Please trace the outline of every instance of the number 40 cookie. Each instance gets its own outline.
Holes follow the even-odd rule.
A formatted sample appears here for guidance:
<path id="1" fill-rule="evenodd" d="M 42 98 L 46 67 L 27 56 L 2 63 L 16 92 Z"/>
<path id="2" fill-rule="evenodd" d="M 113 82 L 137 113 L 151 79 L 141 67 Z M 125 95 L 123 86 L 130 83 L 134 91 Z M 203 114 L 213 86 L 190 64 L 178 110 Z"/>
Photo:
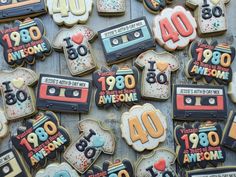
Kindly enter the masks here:
<path id="1" fill-rule="evenodd" d="M 164 9 L 161 13 L 154 18 L 153 25 L 154 36 L 158 43 L 166 49 L 166 50 L 173 51 L 177 49 L 181 49 L 185 48 L 188 44 L 196 38 L 197 34 L 196 30 L 197 26 L 196 22 L 194 18 L 191 14 L 191 13 L 181 6 L 177 6 L 174 8 L 168 8 Z"/>
<path id="2" fill-rule="evenodd" d="M 151 104 L 147 103 L 142 106 L 137 105 L 132 107 L 128 112 L 123 113 L 122 117 L 121 118 L 121 127 L 122 137 L 126 140 L 127 144 L 131 145 L 135 150 L 141 152 L 145 150 L 145 149 L 150 150 L 154 149 L 155 148 L 160 144 L 158 143 L 165 141 L 166 137 L 166 130 L 167 128 L 166 117 L 158 110 Z"/>

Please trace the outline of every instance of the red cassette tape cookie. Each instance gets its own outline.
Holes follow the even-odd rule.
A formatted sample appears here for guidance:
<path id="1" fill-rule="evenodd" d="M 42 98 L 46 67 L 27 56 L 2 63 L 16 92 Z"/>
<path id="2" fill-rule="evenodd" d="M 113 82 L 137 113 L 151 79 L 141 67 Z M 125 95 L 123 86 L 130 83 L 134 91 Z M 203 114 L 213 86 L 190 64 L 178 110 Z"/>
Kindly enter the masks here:
<path id="1" fill-rule="evenodd" d="M 202 168 L 206 168 L 207 164 L 211 164 L 216 167 L 218 163 L 223 163 L 226 158 L 226 154 L 223 148 L 220 143 L 222 138 L 222 132 L 221 128 L 219 124 L 210 122 L 205 123 L 195 123 L 191 125 L 186 123 L 182 126 L 177 126 L 174 132 L 175 136 L 175 140 L 177 144 L 176 153 L 178 154 L 177 159 L 179 163 L 182 167 L 187 167 L 192 168 L 198 166 Z"/>
<path id="2" fill-rule="evenodd" d="M 96 67 L 95 58 L 93 52 L 93 50 L 90 43 L 91 42 L 95 39 L 96 35 L 96 33 L 86 26 L 77 25 L 70 29 L 63 29 L 57 34 L 52 43 L 54 49 L 59 50 L 59 51 L 63 50 L 67 63 L 68 66 L 70 71 L 73 76 L 78 75 L 80 76 L 93 71 Z"/>
<path id="3" fill-rule="evenodd" d="M 22 126 L 18 128 L 16 135 L 12 136 L 11 140 L 14 146 L 22 155 L 30 168 L 35 168 L 39 166 L 44 166 L 48 159 L 52 159 L 56 158 L 58 152 L 62 152 L 65 148 L 70 142 L 70 138 L 67 132 L 63 127 L 59 125 L 59 121 L 57 116 L 52 112 L 48 111 L 46 112 L 40 112 L 36 115 L 34 119 L 27 120 L 25 128 Z"/>
<path id="4" fill-rule="evenodd" d="M 194 10 L 195 18 L 197 19 L 198 27 L 198 31 L 200 35 L 204 35 L 211 36 L 219 35 L 223 33 L 227 30 L 227 21 L 226 4 L 230 2 L 230 0 L 186 0 L 186 5 L 193 9 Z"/>
<path id="5" fill-rule="evenodd" d="M 30 64 L 30 65 L 34 64 L 36 59 L 44 60 L 46 56 L 50 54 L 52 49 L 49 42 L 45 36 L 45 29 L 43 24 L 41 20 L 37 18 L 33 19 L 28 18 L 22 22 L 20 21 L 16 21 L 13 26 L 12 28 L 4 29 L 5 30 L 0 30 L 0 45 L 2 45 L 4 53 L 4 58 L 8 65 L 12 67 L 21 66 L 22 66 L 26 63 Z"/>
<path id="6" fill-rule="evenodd" d="M 191 13 L 181 6 L 176 6 L 172 9 L 173 8 L 167 8 L 162 11 L 161 14 L 157 15 L 154 19 L 153 24 L 153 28 L 154 36 L 158 43 L 166 49 L 166 50 L 173 51 L 177 49 L 182 49 L 184 48 L 192 41 L 197 37 L 197 33 L 196 31 L 197 25 L 195 20 Z"/>
<path id="7" fill-rule="evenodd" d="M 7 119 L 10 120 L 15 120 L 21 118 L 28 117 L 34 114 L 36 110 L 35 98 L 33 90 L 31 87 L 35 84 L 38 79 L 38 77 L 34 71 L 24 68 L 20 67 L 12 71 L 1 71 L 0 74 L 0 87 L 2 95 L 4 110 Z"/>
<path id="8" fill-rule="evenodd" d="M 101 154 L 102 152 L 106 154 L 113 154 L 115 149 L 115 139 L 113 133 L 102 125 L 101 122 L 91 119 L 86 119 L 84 120 L 79 122 L 79 129 L 82 133 L 80 134 L 78 139 L 69 146 L 64 154 L 64 157 L 67 162 L 75 168 L 78 172 L 82 174 L 86 172 L 98 158 Z"/>
<path id="9" fill-rule="evenodd" d="M 44 110 L 51 110 L 61 112 L 83 113 L 87 113 L 89 111 L 90 107 L 90 102 L 92 89 L 91 82 L 90 80 L 83 79 L 72 77 L 60 76 L 44 74 L 41 74 L 40 77 L 38 85 L 37 97 L 37 101 L 36 102 L 37 108 Z"/>
<path id="10" fill-rule="evenodd" d="M 209 86 L 197 85 L 174 85 L 173 88 L 173 118 L 177 120 L 191 121 L 202 120 L 208 121 L 209 120 L 215 121 L 218 120 L 226 120 L 228 116 L 228 112 L 227 99 L 224 87 L 222 86 L 213 86 L 207 85 Z"/>

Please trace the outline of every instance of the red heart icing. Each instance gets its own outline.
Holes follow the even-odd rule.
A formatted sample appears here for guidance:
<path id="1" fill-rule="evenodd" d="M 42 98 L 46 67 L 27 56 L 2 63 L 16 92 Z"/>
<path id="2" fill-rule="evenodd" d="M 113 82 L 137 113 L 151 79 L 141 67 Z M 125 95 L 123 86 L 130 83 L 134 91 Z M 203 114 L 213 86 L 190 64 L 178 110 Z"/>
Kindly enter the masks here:
<path id="1" fill-rule="evenodd" d="M 166 161 L 163 159 L 161 159 L 154 164 L 154 168 L 159 171 L 164 171 L 166 167 Z"/>
<path id="2" fill-rule="evenodd" d="M 77 44 L 81 44 L 83 40 L 84 36 L 81 32 L 80 32 L 76 33 L 76 34 L 72 36 L 72 41 L 76 43 Z"/>

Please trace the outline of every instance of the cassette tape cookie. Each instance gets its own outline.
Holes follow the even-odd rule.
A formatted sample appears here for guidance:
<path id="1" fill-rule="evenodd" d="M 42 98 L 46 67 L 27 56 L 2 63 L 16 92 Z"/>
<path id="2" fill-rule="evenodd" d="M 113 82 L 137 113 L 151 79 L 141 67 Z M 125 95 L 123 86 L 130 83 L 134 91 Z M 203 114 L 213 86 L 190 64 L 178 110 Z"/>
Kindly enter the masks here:
<path id="1" fill-rule="evenodd" d="M 70 77 L 60 76 L 41 74 L 40 77 L 38 87 L 37 101 L 36 102 L 37 108 L 45 110 L 50 110 L 60 112 L 67 112 L 84 113 L 88 112 L 90 107 L 91 89 L 91 81 L 89 80 Z"/>
<path id="2" fill-rule="evenodd" d="M 103 49 L 105 55 L 106 61 L 109 64 L 117 63 L 130 58 L 137 56 L 142 53 L 149 49 L 154 49 L 156 45 L 149 26 L 147 21 L 145 17 L 143 17 L 132 20 L 126 22 L 106 29 L 99 31 L 98 34 L 99 38 L 102 43 Z"/>
<path id="3" fill-rule="evenodd" d="M 216 121 L 214 120 L 223 120 L 227 119 L 227 104 L 226 95 L 224 87 L 220 86 L 214 86 L 206 85 L 208 86 L 196 85 L 174 85 L 173 92 L 173 118 L 177 120 L 186 120 L 190 121 L 203 120 L 209 121 L 210 120 Z"/>

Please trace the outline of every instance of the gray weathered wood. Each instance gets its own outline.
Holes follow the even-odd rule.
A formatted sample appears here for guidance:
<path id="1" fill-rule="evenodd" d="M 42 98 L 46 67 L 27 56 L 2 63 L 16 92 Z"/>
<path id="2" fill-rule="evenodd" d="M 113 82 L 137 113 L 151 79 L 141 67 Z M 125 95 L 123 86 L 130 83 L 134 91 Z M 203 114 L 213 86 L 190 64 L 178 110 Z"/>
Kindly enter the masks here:
<path id="1" fill-rule="evenodd" d="M 150 153 L 146 151 L 142 153 L 137 153 L 130 147 L 126 143 L 121 137 L 120 124 L 120 117 L 123 112 L 128 111 L 128 107 L 124 107 L 118 110 L 111 108 L 107 110 L 98 109 L 94 102 L 94 96 L 91 101 L 91 109 L 89 114 L 74 114 L 56 113 L 60 118 L 61 124 L 69 131 L 72 140 L 77 140 L 79 133 L 77 126 L 78 121 L 88 118 L 93 118 L 101 121 L 111 128 L 115 135 L 117 144 L 114 156 L 102 155 L 95 164 L 102 165 L 103 160 L 108 160 L 113 161 L 117 159 L 122 159 L 126 158 L 130 160 L 135 164 L 135 162 L 140 155 Z M 119 17 L 100 17 L 96 10 L 96 5 L 94 8 L 91 16 L 87 24 L 90 27 L 95 31 L 97 31 L 122 22 L 142 16 L 146 16 L 149 22 L 150 26 L 152 26 L 152 20 L 154 16 L 144 9 L 143 4 L 136 0 L 127 0 L 126 4 L 127 8 L 125 16 Z M 44 62 L 39 61 L 33 66 L 27 66 L 39 73 L 45 73 L 66 75 L 70 76 L 69 70 L 68 70 L 64 56 L 62 53 L 58 53 L 54 51 Z M 167 140 L 163 143 L 160 144 L 160 147 L 167 147 L 174 150 L 174 146 L 173 129 L 174 125 L 172 119 L 172 106 L 171 99 L 164 102 L 158 102 L 143 100 L 141 104 L 147 102 L 152 103 L 155 107 L 159 109 L 166 115 L 168 122 Z M 225 35 L 214 38 L 221 41 L 229 42 L 233 45 L 236 45 L 235 39 L 236 33 L 235 31 L 236 27 L 235 15 L 236 1 L 231 1 L 228 7 L 229 27 L 228 31 Z M 192 81 L 186 78 L 184 72 L 185 65 L 188 60 L 188 49 L 183 50 L 172 53 L 178 56 L 181 64 L 180 70 L 173 74 L 172 84 L 181 84 L 192 83 Z M 59 30 L 60 28 L 53 21 L 50 15 L 45 15 L 41 17 L 45 25 L 48 39 L 51 41 Z M 106 65 L 101 45 L 99 40 L 96 40 L 92 45 L 95 52 L 98 65 L 98 68 Z M 224 165 L 236 165 L 236 153 L 227 150 L 227 159 Z M 9 142 L 10 135 L 0 141 L 0 153 L 12 146 Z M 11 134 L 15 133 L 18 126 L 22 124 L 25 121 L 10 122 Z M 0 48 L 0 70 L 7 69 L 9 68 L 3 59 L 2 48 Z M 128 65 L 132 66 L 134 59 L 119 64 L 119 66 Z M 178 4 L 184 4 L 183 0 L 179 1 L 176 0 L 171 6 Z M 6 24 L 1 24 L 0 29 L 1 29 L 12 24 L 11 22 Z M 229 100 L 229 110 L 236 108 Z M 54 161 L 63 161 L 63 157 L 61 155 Z M 164 51 L 161 47 L 157 46 L 157 52 Z M 233 70 L 236 71 L 236 61 L 233 65 Z M 83 77 L 91 79 L 91 74 L 90 74 Z M 181 124 L 180 121 L 174 124 Z M 222 129 L 225 123 L 222 122 Z M 93 93 L 95 95 L 95 88 Z M 2 104 L 2 99 L 0 103 Z"/>

